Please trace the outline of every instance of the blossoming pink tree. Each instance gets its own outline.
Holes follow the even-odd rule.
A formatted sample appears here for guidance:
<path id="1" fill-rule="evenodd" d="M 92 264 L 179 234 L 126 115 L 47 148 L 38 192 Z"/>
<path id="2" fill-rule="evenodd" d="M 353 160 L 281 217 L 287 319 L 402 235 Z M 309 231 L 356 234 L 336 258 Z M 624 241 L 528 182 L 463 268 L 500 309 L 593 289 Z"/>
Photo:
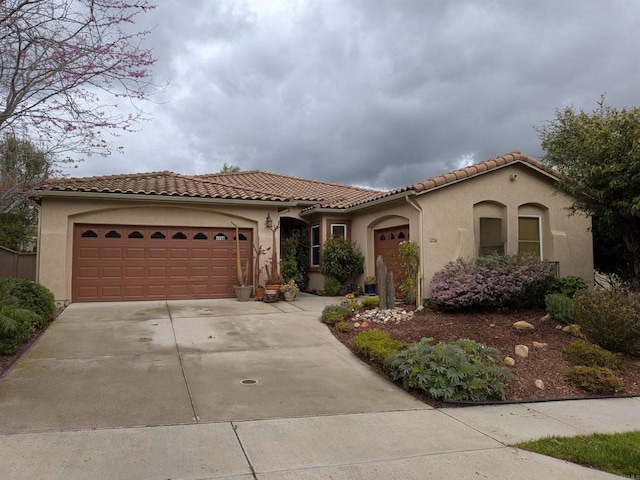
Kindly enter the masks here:
<path id="1" fill-rule="evenodd" d="M 124 101 L 146 100 L 153 89 L 150 67 L 155 63 L 151 51 L 141 45 L 149 31 L 135 32 L 133 26 L 136 16 L 155 7 L 143 0 L 131 2 L 124 0 L 5 0 L 0 3 L 0 131 L 25 136 L 35 143 L 55 152 L 108 153 L 110 147 L 104 136 L 105 132 L 129 132 L 144 113 L 139 109 L 121 108 Z"/>

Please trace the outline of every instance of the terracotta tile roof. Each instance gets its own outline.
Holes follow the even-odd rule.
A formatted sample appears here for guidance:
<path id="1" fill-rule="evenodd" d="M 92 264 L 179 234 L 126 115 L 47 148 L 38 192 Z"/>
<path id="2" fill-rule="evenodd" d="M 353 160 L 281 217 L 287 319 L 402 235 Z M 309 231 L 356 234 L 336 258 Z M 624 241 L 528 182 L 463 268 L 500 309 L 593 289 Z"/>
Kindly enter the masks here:
<path id="1" fill-rule="evenodd" d="M 46 182 L 35 190 L 40 191 L 57 191 L 131 194 L 136 195 L 152 195 L 273 201 L 299 201 L 324 207 L 340 208 L 356 202 L 362 202 L 385 193 L 380 191 L 254 170 L 234 173 L 200 175 L 192 176 L 177 174 L 169 171 L 119 175 L 57 179 Z"/>
<path id="2" fill-rule="evenodd" d="M 514 151 L 464 168 L 429 178 L 419 182 L 390 191 L 381 191 L 279 174 L 257 170 L 203 175 L 182 175 L 168 171 L 145 173 L 60 179 L 50 180 L 37 188 L 35 192 L 55 191 L 144 195 L 270 201 L 298 201 L 306 205 L 308 210 L 319 207 L 324 208 L 346 208 L 362 205 L 375 200 L 382 199 L 407 192 L 422 193 L 466 179 L 518 162 L 527 164 L 556 177 L 556 172 L 541 162 L 518 151 Z"/>
<path id="3" fill-rule="evenodd" d="M 418 193 L 424 192 L 438 188 L 488 172 L 515 163 L 521 162 L 529 165 L 555 177 L 559 176 L 557 172 L 543 163 L 529 156 L 518 151 L 513 152 L 489 159 L 479 163 L 465 167 L 461 169 L 428 178 L 419 182 L 396 189 L 382 194 L 379 198 L 384 198 L 396 194 L 411 191 Z"/>

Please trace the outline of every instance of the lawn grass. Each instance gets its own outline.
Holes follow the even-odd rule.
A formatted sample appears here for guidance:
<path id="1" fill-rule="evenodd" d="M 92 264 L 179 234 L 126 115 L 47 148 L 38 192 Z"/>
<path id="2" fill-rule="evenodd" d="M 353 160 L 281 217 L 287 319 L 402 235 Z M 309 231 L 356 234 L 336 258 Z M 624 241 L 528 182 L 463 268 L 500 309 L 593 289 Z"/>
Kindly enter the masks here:
<path id="1" fill-rule="evenodd" d="M 565 460 L 614 474 L 621 475 L 640 480 L 640 431 L 626 433 L 612 434 L 596 434 L 572 437 L 553 437 L 517 444 L 518 448 Z"/>

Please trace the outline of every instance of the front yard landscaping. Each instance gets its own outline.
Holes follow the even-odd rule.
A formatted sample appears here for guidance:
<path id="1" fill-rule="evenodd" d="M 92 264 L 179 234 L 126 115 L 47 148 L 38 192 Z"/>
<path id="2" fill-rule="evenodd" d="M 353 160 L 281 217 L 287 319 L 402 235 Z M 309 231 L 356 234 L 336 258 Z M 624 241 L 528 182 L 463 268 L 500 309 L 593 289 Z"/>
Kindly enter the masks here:
<path id="1" fill-rule="evenodd" d="M 543 309 L 499 310 L 471 312 L 447 312 L 428 307 L 412 314 L 409 306 L 386 312 L 359 310 L 346 320 L 328 326 L 336 338 L 382 374 L 391 378 L 389 367 L 382 356 L 368 355 L 361 349 L 352 347 L 356 337 L 364 331 L 376 330 L 387 333 L 392 340 L 404 345 L 414 344 L 425 338 L 433 338 L 431 345 L 440 342 L 454 342 L 460 339 L 469 339 L 497 350 L 499 362 L 496 366 L 507 368 L 514 377 L 505 382 L 504 398 L 509 401 L 523 401 L 589 397 L 595 395 L 569 379 L 568 373 L 576 367 L 576 360 L 570 361 L 564 349 L 580 339 L 562 329 L 566 326 L 550 318 Z M 623 387 L 618 391 L 610 391 L 605 394 L 623 394 L 640 395 L 640 358 L 629 355 L 614 355 L 619 362 L 609 366 L 608 371 L 621 380 Z M 443 402 L 413 387 L 409 391 L 427 403 L 440 407 Z M 533 329 L 515 329 L 513 324 L 522 321 L 532 324 Z M 524 345 L 517 350 L 527 351 L 525 357 L 516 354 L 517 345 Z M 508 356 L 516 362 L 510 367 L 503 361 Z M 494 396 L 491 400 L 501 400 Z"/>

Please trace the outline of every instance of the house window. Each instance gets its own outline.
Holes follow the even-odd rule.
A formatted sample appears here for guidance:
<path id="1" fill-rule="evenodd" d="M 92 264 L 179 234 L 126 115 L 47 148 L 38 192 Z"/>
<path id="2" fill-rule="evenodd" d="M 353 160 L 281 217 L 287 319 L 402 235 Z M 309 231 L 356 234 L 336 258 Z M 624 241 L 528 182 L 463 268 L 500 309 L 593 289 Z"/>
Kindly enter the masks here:
<path id="1" fill-rule="evenodd" d="M 346 224 L 331 224 L 331 236 L 334 237 L 341 237 L 346 239 L 347 237 L 347 228 Z"/>
<path id="2" fill-rule="evenodd" d="M 540 216 L 520 216 L 518 219 L 518 253 L 532 253 L 537 255 L 542 259 L 541 227 Z"/>
<path id="3" fill-rule="evenodd" d="M 480 239 L 479 256 L 485 256 L 493 254 L 504 254 L 504 243 L 502 233 L 502 218 L 494 218 L 482 217 L 479 219 L 480 233 Z"/>
<path id="4" fill-rule="evenodd" d="M 320 225 L 315 225 L 311 227 L 310 240 L 310 251 L 311 267 L 318 267 L 320 264 Z"/>

